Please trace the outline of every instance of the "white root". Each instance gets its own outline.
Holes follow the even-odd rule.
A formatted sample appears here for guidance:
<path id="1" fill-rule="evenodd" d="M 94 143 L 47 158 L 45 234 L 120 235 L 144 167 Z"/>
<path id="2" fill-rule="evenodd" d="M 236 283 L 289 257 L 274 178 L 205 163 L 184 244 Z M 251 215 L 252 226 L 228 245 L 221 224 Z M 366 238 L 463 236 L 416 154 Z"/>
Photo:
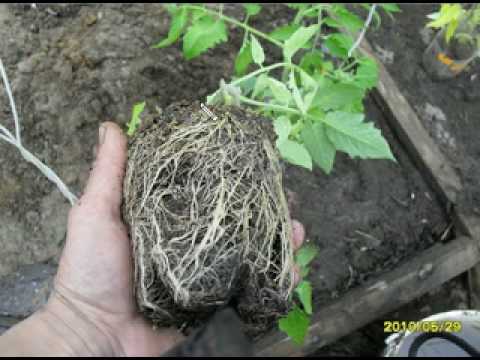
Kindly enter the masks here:
<path id="1" fill-rule="evenodd" d="M 2 61 L 0 58 L 0 70 L 5 89 L 9 100 L 11 110 L 14 118 L 15 134 L 14 136 L 5 126 L 0 125 L 0 139 L 16 147 L 26 161 L 31 163 L 37 167 L 43 175 L 56 185 L 59 190 L 70 203 L 73 206 L 78 199 L 69 189 L 53 170 L 43 163 L 34 155 L 23 146 L 21 138 L 21 130 L 20 123 L 9 81 Z"/>
<path id="2" fill-rule="evenodd" d="M 213 108 L 216 119 L 206 109 L 193 106 L 179 114 L 168 113 L 149 128 L 139 132 L 131 142 L 124 186 L 124 219 L 129 226 L 135 258 L 135 290 L 140 310 L 158 326 L 181 325 L 188 321 L 192 311 L 196 316 L 214 306 L 225 304 L 240 291 L 238 299 L 239 315 L 245 314 L 246 320 L 266 323 L 284 311 L 293 289 L 293 251 L 291 243 L 292 232 L 287 204 L 283 191 L 281 170 L 276 152 L 261 130 L 258 119 L 235 115 L 222 108 Z M 186 125 L 171 119 L 188 119 Z"/>

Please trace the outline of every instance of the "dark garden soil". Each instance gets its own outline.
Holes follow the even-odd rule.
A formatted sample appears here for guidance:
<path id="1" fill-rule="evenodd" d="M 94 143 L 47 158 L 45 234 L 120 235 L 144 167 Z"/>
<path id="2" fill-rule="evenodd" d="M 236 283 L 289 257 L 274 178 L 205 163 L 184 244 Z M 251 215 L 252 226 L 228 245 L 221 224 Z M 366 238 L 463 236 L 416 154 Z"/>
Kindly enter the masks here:
<path id="1" fill-rule="evenodd" d="M 36 9 L 26 5 L 0 5 L 0 56 L 6 64 L 22 121 L 24 144 L 51 167 L 79 195 L 88 176 L 99 122 L 112 120 L 123 126 L 128 121 L 134 102 L 147 100 L 147 112 L 155 112 L 154 105 L 163 108 L 176 100 L 200 100 L 217 88 L 221 78 L 228 79 L 236 52 L 241 44 L 242 34 L 234 31 L 230 42 L 190 62 L 183 60 L 178 46 L 157 50 L 149 47 L 168 33 L 168 17 L 162 6 L 155 4 L 61 5 L 38 5 Z M 318 245 L 321 251 L 311 270 L 317 306 L 330 302 L 349 289 L 390 270 L 432 245 L 449 222 L 432 192 L 386 125 L 383 115 L 371 101 L 366 100 L 367 117 L 377 124 L 389 141 L 398 163 L 380 160 L 354 160 L 338 153 L 333 173 L 328 177 L 317 169 L 312 172 L 288 165 L 285 170 L 285 186 L 292 203 L 292 215 L 305 225 L 308 240 Z M 68 204 L 57 191 L 36 169 L 24 162 L 16 150 L 2 142 L 0 161 L 0 275 L 9 274 L 22 264 L 57 261 L 65 236 Z M 382 28 L 371 40 L 395 52 L 395 61 L 389 68 L 404 88 L 409 101 L 421 108 L 428 102 L 443 109 L 447 120 L 424 121 L 433 132 L 439 121 L 455 139 L 455 153 L 446 144 L 442 148 L 448 155 L 457 154 L 457 163 L 469 187 L 469 205 L 480 195 L 473 190 L 474 175 L 480 171 L 473 161 L 480 151 L 480 141 L 472 140 L 479 106 L 466 97 L 473 96 L 469 73 L 456 80 L 440 84 L 430 82 L 419 65 L 424 46 L 418 33 L 423 18 L 414 11 L 399 16 L 397 26 L 384 17 Z M 278 6 L 267 6 L 256 26 L 267 29 L 284 22 L 290 16 L 283 10 L 278 14 Z M 0 95 L 0 122 L 11 124 L 11 116 L 5 94 Z"/>
<path id="2" fill-rule="evenodd" d="M 437 10 L 439 6 L 432 4 L 408 5 L 401 5 L 403 12 L 396 15 L 394 20 L 384 17 L 380 31 L 370 32 L 368 38 L 373 48 L 381 58 L 402 92 L 442 151 L 458 171 L 462 179 L 465 190 L 458 202 L 466 211 L 480 215 L 480 167 L 478 163 L 480 156 L 480 144 L 478 115 L 480 111 L 480 60 L 475 60 L 471 66 L 456 78 L 442 81 L 432 80 L 422 66 L 422 55 L 435 33 L 424 28 L 428 20 L 426 15 Z"/>

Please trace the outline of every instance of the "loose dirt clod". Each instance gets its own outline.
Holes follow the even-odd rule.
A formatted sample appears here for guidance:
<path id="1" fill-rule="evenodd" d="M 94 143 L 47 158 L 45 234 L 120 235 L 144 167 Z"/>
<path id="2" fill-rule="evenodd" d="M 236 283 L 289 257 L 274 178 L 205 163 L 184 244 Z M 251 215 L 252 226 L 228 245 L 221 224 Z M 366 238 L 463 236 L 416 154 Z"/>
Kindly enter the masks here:
<path id="1" fill-rule="evenodd" d="M 277 155 L 271 141 L 273 133 L 267 121 L 243 110 L 223 107 L 210 107 L 217 118 L 211 116 L 197 104 L 190 105 L 178 104 L 168 107 L 161 116 L 139 130 L 129 144 L 129 157 L 124 187 L 124 218 L 129 227 L 135 258 L 135 293 L 141 311 L 157 325 L 182 327 L 197 324 L 221 305 L 233 304 L 252 335 L 264 330 L 281 314 L 288 310 L 288 302 L 293 286 L 293 256 L 288 208 L 282 186 L 282 174 Z"/>

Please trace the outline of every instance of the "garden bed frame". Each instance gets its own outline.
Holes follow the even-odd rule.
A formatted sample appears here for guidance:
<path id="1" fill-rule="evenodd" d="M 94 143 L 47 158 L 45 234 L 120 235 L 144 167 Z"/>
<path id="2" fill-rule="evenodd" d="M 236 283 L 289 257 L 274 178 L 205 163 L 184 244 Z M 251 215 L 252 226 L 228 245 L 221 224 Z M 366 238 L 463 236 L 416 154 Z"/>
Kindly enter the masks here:
<path id="1" fill-rule="evenodd" d="M 388 123 L 406 150 L 435 192 L 448 214 L 454 220 L 456 238 L 448 242 L 438 243 L 386 274 L 376 278 L 364 285 L 351 290 L 329 305 L 315 306 L 317 310 L 312 318 L 307 337 L 303 346 L 297 346 L 284 334 L 277 331 L 268 334 L 255 344 L 255 353 L 260 356 L 299 356 L 306 355 L 326 345 L 331 343 L 428 292 L 466 271 L 470 274 L 469 281 L 474 291 L 474 301 L 477 300 L 475 291 L 480 288 L 480 267 L 475 267 L 480 261 L 480 219 L 476 217 L 468 217 L 456 204 L 457 196 L 463 190 L 459 176 L 432 139 L 384 66 L 375 56 L 369 43 L 364 39 L 360 46 L 361 51 L 377 60 L 379 71 L 379 82 L 377 88 L 370 94 L 383 112 Z"/>

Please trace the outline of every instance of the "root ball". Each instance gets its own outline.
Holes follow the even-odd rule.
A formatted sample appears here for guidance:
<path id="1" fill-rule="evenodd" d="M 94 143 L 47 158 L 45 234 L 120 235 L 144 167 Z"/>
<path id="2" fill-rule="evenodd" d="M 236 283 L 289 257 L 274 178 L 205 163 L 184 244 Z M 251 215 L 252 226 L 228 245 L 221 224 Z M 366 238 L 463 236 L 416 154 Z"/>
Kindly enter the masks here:
<path id="1" fill-rule="evenodd" d="M 158 326 L 176 326 L 180 328 L 198 325 L 217 308 L 228 304 L 233 305 L 246 325 L 246 329 L 252 336 L 266 330 L 278 316 L 287 312 L 293 285 L 293 256 L 291 242 L 292 233 L 287 204 L 282 185 L 282 175 L 277 154 L 272 142 L 272 129 L 269 121 L 249 112 L 234 108 L 211 107 L 214 118 L 202 110 L 198 104 L 188 105 L 179 103 L 171 106 L 136 133 L 129 143 L 128 162 L 124 186 L 123 216 L 129 228 L 134 253 L 135 295 L 141 312 Z"/>

